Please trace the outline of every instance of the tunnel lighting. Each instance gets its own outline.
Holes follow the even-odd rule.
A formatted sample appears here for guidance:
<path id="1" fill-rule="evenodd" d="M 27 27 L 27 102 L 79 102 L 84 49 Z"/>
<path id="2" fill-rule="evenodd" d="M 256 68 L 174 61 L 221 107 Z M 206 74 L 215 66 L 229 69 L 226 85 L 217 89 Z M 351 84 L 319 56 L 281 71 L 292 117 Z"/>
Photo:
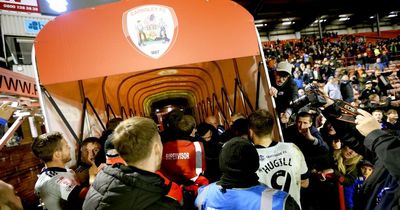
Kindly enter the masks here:
<path id="1" fill-rule="evenodd" d="M 397 17 L 397 12 L 395 11 L 393 11 L 389 13 L 388 17 L 390 18 Z"/>
<path id="2" fill-rule="evenodd" d="M 260 24 L 256 24 L 254 25 L 258 28 L 259 27 L 264 27 L 268 25 L 265 23 L 261 24 L 260 22 Z"/>
<path id="3" fill-rule="evenodd" d="M 67 7 L 68 3 L 66 0 L 46 0 L 49 5 L 50 8 L 55 11 L 61 13 L 67 11 Z"/>
<path id="4" fill-rule="evenodd" d="M 288 22 L 283 22 L 282 25 L 290 25 L 296 23 L 293 21 L 286 21 Z"/>
<path id="5" fill-rule="evenodd" d="M 313 22 L 316 23 L 321 22 L 319 23 L 323 22 L 326 22 L 326 19 L 318 19 L 320 20 L 317 19 Z"/>
<path id="6" fill-rule="evenodd" d="M 253 22 L 257 24 L 260 23 L 267 22 L 267 20 L 265 19 L 259 19 L 261 20 L 256 20 Z"/>
<path id="7" fill-rule="evenodd" d="M 339 18 L 339 21 L 346 21 L 351 19 L 348 17 L 342 17 L 344 18 Z"/>

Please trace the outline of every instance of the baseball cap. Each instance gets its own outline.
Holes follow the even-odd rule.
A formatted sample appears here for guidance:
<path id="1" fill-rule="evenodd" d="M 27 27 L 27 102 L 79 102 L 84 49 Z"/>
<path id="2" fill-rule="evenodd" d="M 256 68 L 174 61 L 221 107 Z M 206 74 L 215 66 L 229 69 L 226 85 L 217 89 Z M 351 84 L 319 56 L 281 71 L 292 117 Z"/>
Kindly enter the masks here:
<path id="1" fill-rule="evenodd" d="M 293 74 L 292 73 L 292 66 L 289 62 L 285 61 L 280 62 L 278 63 L 276 71 L 279 72 L 284 72 L 288 74 L 289 75 Z"/>

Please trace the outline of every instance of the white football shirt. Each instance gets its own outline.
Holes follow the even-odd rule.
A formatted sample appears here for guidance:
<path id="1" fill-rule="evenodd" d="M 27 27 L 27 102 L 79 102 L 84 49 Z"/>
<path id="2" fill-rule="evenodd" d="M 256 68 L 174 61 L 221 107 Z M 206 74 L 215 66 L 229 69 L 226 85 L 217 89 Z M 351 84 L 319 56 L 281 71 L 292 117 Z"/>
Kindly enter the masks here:
<path id="1" fill-rule="evenodd" d="M 295 144 L 291 143 L 286 143 L 280 142 L 275 145 L 267 148 L 256 148 L 259 155 L 260 162 L 260 166 L 256 173 L 259 177 L 259 182 L 263 183 L 270 187 L 275 189 L 282 190 L 289 193 L 296 201 L 300 205 L 301 175 L 307 174 L 308 169 L 303 155 L 299 148 Z"/>
<path id="2" fill-rule="evenodd" d="M 74 188 L 78 186 L 78 182 L 76 180 L 75 175 L 73 171 L 60 168 L 50 168 L 44 170 L 39 176 L 37 181 L 35 185 L 35 192 L 44 204 L 46 209 L 57 210 L 62 210 L 64 205 L 68 206 L 67 201 L 70 194 Z"/>

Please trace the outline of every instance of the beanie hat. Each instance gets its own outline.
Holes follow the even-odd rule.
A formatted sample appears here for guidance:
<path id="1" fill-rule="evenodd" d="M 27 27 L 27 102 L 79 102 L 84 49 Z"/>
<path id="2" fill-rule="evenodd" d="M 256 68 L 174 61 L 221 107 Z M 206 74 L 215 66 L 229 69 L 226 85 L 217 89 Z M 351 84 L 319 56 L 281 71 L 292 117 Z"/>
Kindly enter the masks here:
<path id="1" fill-rule="evenodd" d="M 258 170 L 259 166 L 259 157 L 255 147 L 247 140 L 239 137 L 235 137 L 226 143 L 223 147 L 219 157 L 220 169 L 223 175 L 227 175 L 233 178 L 239 178 L 249 177 L 249 175 L 254 174 Z"/>

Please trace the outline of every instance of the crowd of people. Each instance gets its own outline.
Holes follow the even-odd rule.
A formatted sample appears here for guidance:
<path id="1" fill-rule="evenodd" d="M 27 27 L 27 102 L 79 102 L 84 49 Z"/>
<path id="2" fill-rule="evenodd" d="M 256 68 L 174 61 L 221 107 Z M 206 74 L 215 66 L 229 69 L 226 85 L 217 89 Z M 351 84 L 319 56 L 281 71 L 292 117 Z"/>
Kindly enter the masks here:
<path id="1" fill-rule="evenodd" d="M 322 39 L 318 38 L 314 35 L 310 36 L 305 36 L 298 40 L 269 42 L 264 44 L 264 51 L 267 59 L 278 59 L 282 57 L 282 55 L 288 54 L 290 57 L 290 61 L 309 63 L 313 64 L 315 61 L 327 59 L 335 63 L 345 58 L 354 58 L 355 63 L 358 64 L 361 62 L 370 63 L 374 63 L 376 58 L 381 54 L 384 55 L 382 59 L 383 64 L 392 58 L 399 55 L 400 47 L 400 37 L 389 39 L 374 40 L 368 41 L 368 38 L 362 37 L 357 37 L 353 35 L 343 35 L 339 36 L 336 34 L 325 34 Z"/>
<path id="2" fill-rule="evenodd" d="M 235 114 L 230 127 L 226 130 L 221 129 L 214 116 L 209 116 L 204 123 L 197 125 L 193 117 L 178 110 L 173 110 L 168 116 L 165 130 L 159 133 L 156 123 L 149 118 L 135 117 L 125 120 L 117 119 L 113 128 L 107 130 L 102 138 L 91 137 L 84 140 L 79 150 L 79 163 L 75 170 L 68 169 L 64 166 L 71 160 L 69 145 L 60 132 L 53 132 L 41 135 L 32 144 L 32 152 L 46 164 L 40 175 L 35 187 L 35 192 L 46 209 L 339 209 L 340 202 L 345 202 L 346 209 L 386 209 L 399 207 L 398 179 L 400 170 L 396 161 L 400 151 L 399 137 L 381 129 L 381 124 L 368 112 L 359 109 L 353 128 L 357 135 L 349 131 L 344 135 L 339 135 L 343 126 L 333 111 L 338 109 L 333 100 L 328 98 L 322 113 L 328 119 L 320 130 L 315 127 L 314 115 L 307 112 L 298 113 L 294 124 L 286 128 L 285 143 L 271 137 L 275 121 L 273 115 L 265 110 L 257 110 L 246 117 L 240 114 Z M 13 209 L 22 209 L 21 203 L 14 193 L 12 186 L 1 181 L 0 188 L 2 194 L 1 205 Z M 340 189 L 337 184 L 343 187 L 344 201 L 339 200 Z"/>
<path id="3" fill-rule="evenodd" d="M 307 210 L 330 209 L 334 210 L 341 209 L 400 209 L 400 166 L 397 162 L 400 156 L 400 123 L 398 119 L 399 103 L 398 62 L 392 60 L 398 53 L 399 38 L 371 44 L 350 36 L 344 36 L 334 43 L 328 39 L 318 40 L 312 37 L 307 37 L 299 42 L 273 45 L 266 49 L 271 81 L 270 96 L 275 99 L 279 122 L 275 122 L 275 114 L 263 109 L 257 110 L 247 116 L 237 113 L 230 116 L 230 125 L 221 125 L 215 116 L 209 116 L 197 125 L 195 118 L 178 110 L 173 110 L 166 116 L 162 133 L 153 120 L 145 117 L 135 117 L 124 120 L 118 118 L 112 119 L 101 137 L 89 137 L 83 140 L 76 152 L 72 152 L 67 140 L 58 132 L 50 132 L 39 136 L 32 144 L 32 152 L 46 164 L 39 176 L 34 191 L 45 209 L 269 209 L 303 209 Z M 10 184 L 0 181 L 0 209 L 23 209 L 22 205 Z M 356 66 L 342 68 L 336 60 L 343 56 L 357 56 Z M 6 103 L 0 106 L 0 123 L 6 122 L 14 110 Z M 282 139 L 273 138 L 274 123 L 280 123 L 283 133 Z M 71 154 L 77 154 L 78 164 L 68 169 L 65 165 L 72 159 Z"/>

